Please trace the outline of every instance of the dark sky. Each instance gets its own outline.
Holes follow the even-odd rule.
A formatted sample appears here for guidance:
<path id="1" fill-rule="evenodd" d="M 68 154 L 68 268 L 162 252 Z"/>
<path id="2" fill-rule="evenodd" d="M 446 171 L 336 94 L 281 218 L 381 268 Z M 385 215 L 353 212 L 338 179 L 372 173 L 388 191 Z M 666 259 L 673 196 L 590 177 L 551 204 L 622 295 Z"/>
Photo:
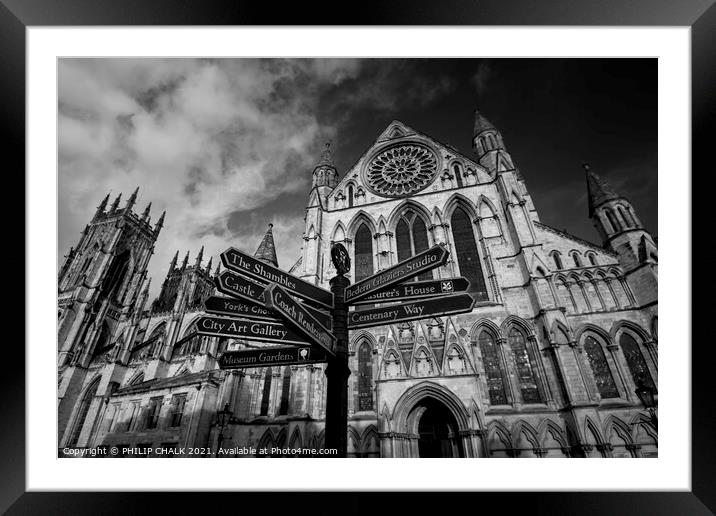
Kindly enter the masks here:
<path id="1" fill-rule="evenodd" d="M 403 59 L 367 61 L 363 73 L 323 92 L 316 114 L 319 124 L 336 128 L 332 148 L 341 176 L 354 164 L 391 120 L 398 119 L 417 130 L 455 147 L 470 157 L 474 107 L 479 108 L 502 133 L 507 147 L 525 179 L 542 221 L 580 237 L 599 243 L 587 214 L 586 185 L 582 162 L 587 160 L 594 170 L 609 180 L 618 191 L 632 202 L 645 227 L 657 235 L 657 64 L 655 59 Z M 257 210 L 235 212 L 232 227 L 246 224 L 247 217 L 259 227 L 266 223 L 272 212 L 301 214 L 306 201 L 305 191 L 281 196 Z M 373 81 L 388 89 L 384 94 L 389 100 L 402 94 L 415 97 L 415 102 L 402 102 L 397 106 L 385 106 L 376 93 L 375 104 L 365 103 L 360 111 L 355 111 L 345 103 L 361 93 Z M 427 105 L 419 98 L 423 94 L 429 98 Z"/>
<path id="2" fill-rule="evenodd" d="M 164 209 L 168 215 L 149 268 L 155 294 L 176 249 L 193 257 L 203 244 L 205 261 L 231 245 L 254 251 L 269 222 L 273 223 L 280 266 L 288 269 L 300 255 L 304 210 L 310 188 L 311 170 L 328 139 L 342 177 L 394 118 L 471 156 L 473 112 L 476 107 L 502 132 L 506 146 L 524 177 L 542 221 L 596 243 L 598 237 L 587 216 L 586 188 L 582 161 L 587 161 L 631 202 L 647 229 L 657 235 L 657 59 L 581 59 L 61 59 L 59 66 L 59 206 L 58 261 L 69 250 L 107 192 L 128 194 L 139 185 L 138 211 L 151 201 L 153 222 Z"/>

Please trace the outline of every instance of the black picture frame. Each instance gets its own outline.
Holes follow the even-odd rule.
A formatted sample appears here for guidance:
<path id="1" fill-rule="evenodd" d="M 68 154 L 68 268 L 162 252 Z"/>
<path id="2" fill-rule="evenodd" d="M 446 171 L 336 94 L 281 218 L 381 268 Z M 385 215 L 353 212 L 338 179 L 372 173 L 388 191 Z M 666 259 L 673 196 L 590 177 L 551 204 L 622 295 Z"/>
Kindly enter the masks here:
<path id="1" fill-rule="evenodd" d="M 613 0 L 604 3 L 585 0 L 494 0 L 463 2 L 456 0 L 433 2 L 426 0 L 358 3 L 348 10 L 341 4 L 298 3 L 278 5 L 257 2 L 184 0 L 0 0 L 0 121 L 6 200 L 25 189 L 25 114 L 26 28 L 33 26 L 164 25 L 461 25 L 552 25 L 691 26 L 692 120 L 692 170 L 706 174 L 714 168 L 710 162 L 716 100 L 716 8 L 713 0 Z M 488 504 L 540 514 L 713 514 L 716 509 L 716 444 L 716 419 L 711 408 L 713 348 L 709 340 L 685 327 L 682 341 L 663 344 L 687 348 L 692 345 L 692 490 L 688 492 L 638 492 L 471 493 L 467 502 L 475 510 Z M 165 512 L 186 513 L 190 507 L 185 493 L 79 493 L 75 492 L 27 493 L 25 486 L 25 354 L 19 338 L 7 332 L 2 352 L 3 362 L 0 389 L 3 398 L 0 429 L 0 510 L 9 514 L 123 514 L 155 512 L 154 504 Z M 257 493 L 227 494 L 211 494 L 211 505 L 204 499 L 202 505 L 213 512 L 265 506 L 270 512 L 303 510 L 322 515 L 329 505 L 320 493 L 292 493 L 277 500 L 275 494 Z M 380 508 L 386 493 L 371 493 L 369 501 L 364 493 L 343 493 L 339 502 L 343 513 L 362 513 Z M 24 228 L 8 215 L 20 211 L 6 204 L 6 242 L 25 242 Z M 29 310 L 20 286 L 13 293 L 5 315 L 16 319 L 21 306 Z M 708 218 L 707 203 L 699 203 L 694 197 L 692 218 L 695 230 Z M 419 509 L 425 502 L 425 494 L 414 493 L 401 501 L 401 512 Z M 692 320 L 698 321 L 707 304 L 692 296 Z M 19 279 L 17 259 L 6 265 L 7 276 Z M 22 256 L 24 275 L 28 275 L 23 247 Z M 48 424 L 48 439 L 54 439 L 52 425 Z"/>

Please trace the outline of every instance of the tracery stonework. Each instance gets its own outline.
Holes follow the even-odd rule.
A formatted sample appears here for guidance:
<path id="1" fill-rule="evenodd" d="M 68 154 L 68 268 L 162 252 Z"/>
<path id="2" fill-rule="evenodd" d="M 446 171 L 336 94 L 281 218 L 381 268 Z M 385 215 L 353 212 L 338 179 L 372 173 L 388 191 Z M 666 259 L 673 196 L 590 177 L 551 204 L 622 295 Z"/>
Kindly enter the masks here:
<path id="1" fill-rule="evenodd" d="M 376 193 L 392 197 L 408 195 L 421 191 L 433 181 L 437 172 L 437 157 L 432 151 L 422 145 L 409 144 L 387 149 L 375 156 L 368 166 L 366 173 L 367 185 Z"/>

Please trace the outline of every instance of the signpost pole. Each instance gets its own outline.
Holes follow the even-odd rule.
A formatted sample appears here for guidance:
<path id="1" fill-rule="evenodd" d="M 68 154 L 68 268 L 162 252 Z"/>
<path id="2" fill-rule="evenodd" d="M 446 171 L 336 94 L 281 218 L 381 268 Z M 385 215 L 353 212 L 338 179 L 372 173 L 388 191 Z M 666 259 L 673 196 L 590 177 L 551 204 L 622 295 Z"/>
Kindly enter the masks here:
<path id="1" fill-rule="evenodd" d="M 347 306 L 345 302 L 345 289 L 351 283 L 342 273 L 330 280 L 331 291 L 334 296 L 334 306 L 332 310 L 333 324 L 333 332 L 337 340 L 335 351 L 335 357 L 329 357 L 326 371 L 327 381 L 325 448 L 337 449 L 337 455 L 329 456 L 345 458 L 347 453 L 348 385 L 348 379 L 350 372 L 348 365 L 348 343 Z"/>

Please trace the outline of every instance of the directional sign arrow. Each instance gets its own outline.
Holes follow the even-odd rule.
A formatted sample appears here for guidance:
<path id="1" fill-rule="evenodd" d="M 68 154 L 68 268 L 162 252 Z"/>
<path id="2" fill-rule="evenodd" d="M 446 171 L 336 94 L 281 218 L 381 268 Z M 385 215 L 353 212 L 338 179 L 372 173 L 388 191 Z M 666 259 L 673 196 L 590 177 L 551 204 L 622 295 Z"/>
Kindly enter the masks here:
<path id="1" fill-rule="evenodd" d="M 347 304 L 351 304 L 388 287 L 405 281 L 424 272 L 445 264 L 449 255 L 447 249 L 441 245 L 436 245 L 431 248 L 399 263 L 394 266 L 367 278 L 345 289 L 345 300 Z"/>
<path id="2" fill-rule="evenodd" d="M 229 351 L 222 354 L 219 358 L 219 365 L 221 369 L 232 369 L 256 367 L 263 367 L 283 365 L 296 365 L 325 362 L 329 359 L 323 350 L 317 348 L 305 347 L 275 346 L 266 348 Z"/>
<path id="3" fill-rule="evenodd" d="M 308 340 L 308 342 L 314 343 L 333 355 L 335 350 L 335 346 L 337 341 L 336 337 L 331 333 L 298 302 L 292 298 L 286 290 L 277 284 L 273 283 L 266 288 L 265 295 L 265 299 L 266 307 L 273 310 L 283 318 L 283 322 Z"/>
<path id="4" fill-rule="evenodd" d="M 372 309 L 351 311 L 348 315 L 348 328 L 352 329 L 379 326 L 398 322 L 463 313 L 471 311 L 475 301 L 472 296 L 466 293 L 460 293 L 393 305 Z"/>
<path id="5" fill-rule="evenodd" d="M 334 308 L 333 293 L 285 272 L 235 248 L 230 248 L 220 255 L 222 262 L 226 268 L 242 275 L 247 276 L 263 284 L 272 283 L 277 283 L 294 295 L 327 308 Z"/>
<path id="6" fill-rule="evenodd" d="M 219 292 L 244 301 L 243 306 L 238 303 L 232 305 L 223 300 L 226 298 L 210 297 L 205 303 L 205 307 L 208 312 L 222 315 L 239 316 L 253 319 L 280 322 L 278 316 L 265 307 L 264 296 L 265 287 L 230 271 L 223 271 L 216 279 L 216 287 Z M 332 329 L 332 319 L 330 315 L 308 306 L 302 306 L 307 310 L 326 328 Z"/>
<path id="7" fill-rule="evenodd" d="M 280 323 L 260 322 L 248 320 L 205 316 L 199 318 L 196 324 L 198 333 L 202 335 L 233 338 L 257 341 L 299 345 L 304 346 L 308 345 L 305 339 Z"/>
<path id="8" fill-rule="evenodd" d="M 409 282 L 387 288 L 353 303 L 354 305 L 371 304 L 404 300 L 414 300 L 424 298 L 428 298 L 442 295 L 467 291 L 470 287 L 470 283 L 468 279 L 464 277 L 449 278 L 450 279 Z"/>

